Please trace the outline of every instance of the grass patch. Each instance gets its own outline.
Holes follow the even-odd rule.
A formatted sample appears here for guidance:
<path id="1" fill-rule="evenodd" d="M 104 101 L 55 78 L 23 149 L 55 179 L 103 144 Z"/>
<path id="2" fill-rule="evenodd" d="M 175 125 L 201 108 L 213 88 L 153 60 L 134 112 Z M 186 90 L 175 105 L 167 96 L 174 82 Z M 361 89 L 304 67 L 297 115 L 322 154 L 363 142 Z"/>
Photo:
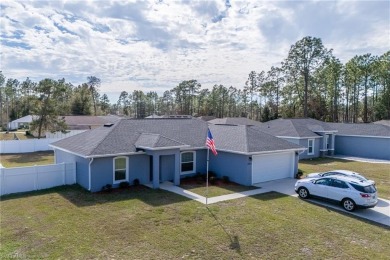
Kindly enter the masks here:
<path id="1" fill-rule="evenodd" d="M 75 185 L 48 190 L 4 197 L 0 203 L 2 213 L 0 222 L 1 240 L 0 259 L 6 259 L 16 255 L 21 258 L 34 259 L 89 259 L 93 258 L 116 259 L 177 259 L 181 258 L 210 259 L 275 259 L 306 258 L 327 259 L 332 258 L 347 259 L 360 259 L 364 258 L 385 259 L 390 255 L 390 234 L 388 229 L 362 221 L 341 213 L 314 205 L 296 198 L 275 193 L 261 194 L 251 197 L 217 203 L 207 207 L 199 203 L 162 190 L 154 190 L 141 187 L 128 189 L 110 193 L 91 194 Z"/>
<path id="2" fill-rule="evenodd" d="M 20 167 L 38 165 L 42 165 L 53 164 L 54 162 L 54 152 L 52 151 L 46 151 L 42 152 L 27 153 L 17 154 L 1 154 L 0 158 L 0 162 L 3 166 L 7 168 L 14 167 Z"/>
<path id="3" fill-rule="evenodd" d="M 379 197 L 386 199 L 390 199 L 390 164 L 371 163 L 352 161 L 339 159 L 329 158 L 317 158 L 315 159 L 307 160 L 303 160 L 299 161 L 299 168 L 306 174 L 316 172 L 323 172 L 338 169 L 349 170 L 357 172 L 365 176 L 366 178 L 374 180 L 376 182 L 376 186 L 378 190 Z"/>
<path id="4" fill-rule="evenodd" d="M 209 182 L 208 193 L 207 192 L 206 186 L 206 182 L 198 183 L 186 183 L 182 181 L 180 185 L 180 187 L 184 189 L 200 195 L 203 196 L 213 197 L 218 196 L 241 192 L 249 190 L 258 189 L 258 187 L 250 186 L 244 186 L 234 183 L 228 182 L 230 183 L 225 183 L 221 181 L 220 181 L 215 185 L 211 185 Z"/>

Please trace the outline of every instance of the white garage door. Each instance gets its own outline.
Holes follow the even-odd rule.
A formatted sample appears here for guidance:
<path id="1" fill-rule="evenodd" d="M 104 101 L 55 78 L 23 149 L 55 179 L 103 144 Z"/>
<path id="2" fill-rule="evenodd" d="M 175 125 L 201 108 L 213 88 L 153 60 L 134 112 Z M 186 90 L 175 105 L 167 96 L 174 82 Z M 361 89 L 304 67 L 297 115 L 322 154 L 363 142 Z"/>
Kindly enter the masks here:
<path id="1" fill-rule="evenodd" d="M 280 179 L 286 178 L 293 177 L 294 157 L 294 152 L 290 152 L 286 153 L 277 153 L 260 155 L 256 155 L 252 156 L 252 183 L 254 184 L 259 182 L 263 182 Z"/>

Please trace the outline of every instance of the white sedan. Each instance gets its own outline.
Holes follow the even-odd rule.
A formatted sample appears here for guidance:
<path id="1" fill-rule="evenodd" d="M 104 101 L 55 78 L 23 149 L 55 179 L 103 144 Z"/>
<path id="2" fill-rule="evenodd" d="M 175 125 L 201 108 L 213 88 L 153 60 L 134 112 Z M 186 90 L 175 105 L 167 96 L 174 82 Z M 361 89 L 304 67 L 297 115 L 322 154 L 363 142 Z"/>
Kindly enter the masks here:
<path id="1" fill-rule="evenodd" d="M 354 211 L 357 207 L 362 208 L 373 208 L 378 202 L 377 190 L 371 182 L 365 181 L 360 181 L 350 177 L 342 176 L 328 176 L 330 177 L 316 178 L 305 178 L 297 181 L 295 185 L 295 190 L 298 194 L 300 198 L 305 199 L 311 197 L 316 197 L 336 202 L 341 204 L 346 211 Z"/>
<path id="2" fill-rule="evenodd" d="M 360 181 L 367 181 L 373 183 L 371 184 L 375 184 L 375 181 L 371 180 L 369 180 L 362 175 L 358 173 L 352 171 L 346 170 L 333 170 L 331 171 L 326 172 L 312 173 L 307 175 L 308 178 L 316 178 L 332 176 L 345 176 L 354 178 Z"/>

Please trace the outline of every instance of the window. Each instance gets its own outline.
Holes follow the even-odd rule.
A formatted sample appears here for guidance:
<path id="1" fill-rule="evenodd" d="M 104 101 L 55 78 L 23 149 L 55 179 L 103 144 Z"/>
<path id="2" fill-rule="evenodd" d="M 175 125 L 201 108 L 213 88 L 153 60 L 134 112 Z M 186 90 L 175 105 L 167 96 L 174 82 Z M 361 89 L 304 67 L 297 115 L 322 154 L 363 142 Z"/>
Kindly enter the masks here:
<path id="1" fill-rule="evenodd" d="M 349 188 L 347 184 L 344 181 L 333 179 L 332 185 L 333 187 L 346 189 Z"/>
<path id="2" fill-rule="evenodd" d="M 127 157 L 116 157 L 118 158 L 114 158 L 113 180 L 113 182 L 114 184 L 119 183 L 125 181 L 127 181 L 128 177 L 126 176 L 128 175 L 127 170 Z"/>
<path id="3" fill-rule="evenodd" d="M 321 185 L 330 186 L 330 179 L 324 178 L 325 179 L 320 179 L 315 182 L 316 184 Z"/>
<path id="4" fill-rule="evenodd" d="M 314 139 L 308 139 L 308 150 L 307 154 L 310 155 L 314 155 Z"/>
<path id="5" fill-rule="evenodd" d="M 181 173 L 187 174 L 188 173 L 194 173 L 196 170 L 195 162 L 196 157 L 196 153 L 192 151 L 190 152 L 185 152 L 181 153 Z"/>

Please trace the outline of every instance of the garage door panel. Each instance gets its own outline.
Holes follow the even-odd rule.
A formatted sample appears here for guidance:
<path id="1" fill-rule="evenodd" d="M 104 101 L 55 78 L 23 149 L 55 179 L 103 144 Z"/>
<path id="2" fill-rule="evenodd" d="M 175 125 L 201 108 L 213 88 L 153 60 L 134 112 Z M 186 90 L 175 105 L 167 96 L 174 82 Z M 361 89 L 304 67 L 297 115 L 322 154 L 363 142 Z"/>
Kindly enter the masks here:
<path id="1" fill-rule="evenodd" d="M 256 155 L 252 157 L 252 183 L 256 183 L 263 182 L 280 179 L 292 177 L 293 167 L 293 158 L 294 152 L 290 152 L 288 153 L 281 153 L 260 155 Z"/>

